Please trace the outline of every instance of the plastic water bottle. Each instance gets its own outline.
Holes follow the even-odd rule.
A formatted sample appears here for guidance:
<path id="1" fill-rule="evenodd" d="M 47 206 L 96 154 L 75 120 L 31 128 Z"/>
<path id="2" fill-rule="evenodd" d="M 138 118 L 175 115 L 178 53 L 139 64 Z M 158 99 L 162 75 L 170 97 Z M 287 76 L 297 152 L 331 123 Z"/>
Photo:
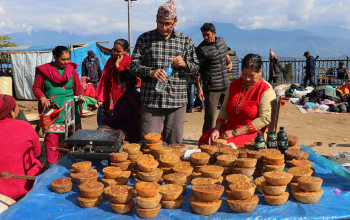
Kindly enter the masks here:
<path id="1" fill-rule="evenodd" d="M 173 69 L 172 68 L 172 60 L 173 59 L 169 60 L 168 64 L 163 68 L 165 71 L 167 75 L 167 76 L 165 80 L 166 81 L 158 81 L 156 85 L 155 90 L 158 92 L 163 92 L 168 82 L 169 77 L 172 73 Z"/>

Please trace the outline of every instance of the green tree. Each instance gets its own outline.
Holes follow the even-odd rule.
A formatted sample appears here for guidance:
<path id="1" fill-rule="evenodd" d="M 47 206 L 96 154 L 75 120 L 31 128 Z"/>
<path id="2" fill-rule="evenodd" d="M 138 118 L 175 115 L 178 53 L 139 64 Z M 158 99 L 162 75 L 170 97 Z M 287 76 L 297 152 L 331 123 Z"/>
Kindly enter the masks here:
<path id="1" fill-rule="evenodd" d="M 11 38 L 5 35 L 1 36 L 0 34 L 0 48 L 7 47 L 14 47 L 18 45 L 9 41 L 10 39 L 11 41 Z"/>
<path id="2" fill-rule="evenodd" d="M 283 77 L 284 77 L 287 82 L 291 82 L 291 80 L 292 80 L 294 76 L 293 75 L 293 68 L 292 63 L 287 63 L 282 70 Z"/>
<path id="3" fill-rule="evenodd" d="M 5 35 L 0 35 L 0 48 L 7 47 L 14 47 L 18 45 L 16 44 L 11 42 L 9 37 Z M 8 53 L 0 53 L 0 64 L 7 64 L 11 63 L 10 54 Z"/>

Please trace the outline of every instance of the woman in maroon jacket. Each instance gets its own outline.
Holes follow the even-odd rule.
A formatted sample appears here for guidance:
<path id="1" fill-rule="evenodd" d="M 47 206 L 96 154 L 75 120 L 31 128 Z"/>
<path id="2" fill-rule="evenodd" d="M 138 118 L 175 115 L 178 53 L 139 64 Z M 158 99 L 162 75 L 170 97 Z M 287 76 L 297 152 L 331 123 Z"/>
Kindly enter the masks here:
<path id="1" fill-rule="evenodd" d="M 84 92 L 79 80 L 79 76 L 75 69 L 77 68 L 77 64 L 70 62 L 70 52 L 68 48 L 63 46 L 57 46 L 53 51 L 54 62 L 49 63 L 36 67 L 35 80 L 32 88 L 35 96 L 39 101 L 39 113 L 43 110 L 42 106 L 47 108 L 52 100 L 53 101 L 62 108 L 68 100 L 74 99 L 74 96 L 79 96 L 80 100 L 84 102 Z M 63 110 L 58 118 L 55 122 L 45 129 L 46 134 L 44 140 L 46 152 L 47 160 L 49 167 L 56 163 L 58 158 L 59 152 L 56 150 L 51 150 L 50 147 L 59 147 L 59 134 L 65 133 L 65 128 L 64 119 L 65 111 Z M 75 129 L 81 128 L 80 111 L 78 105 L 76 105 L 75 124 Z"/>
<path id="2" fill-rule="evenodd" d="M 15 100 L 12 96 L 0 94 L 0 136 L 1 134 L 0 143 L 0 173 L 5 172 L 9 172 L 16 175 L 27 175 L 34 176 L 39 175 L 42 171 L 42 165 L 36 158 L 41 154 L 41 148 L 39 138 L 32 126 L 27 122 L 15 119 L 17 116 L 19 111 Z M 11 179 L 0 178 L 0 194 L 3 194 L 13 199 L 19 198 L 25 195 L 32 187 L 34 182 L 33 180 L 17 179 L 9 178 Z"/>

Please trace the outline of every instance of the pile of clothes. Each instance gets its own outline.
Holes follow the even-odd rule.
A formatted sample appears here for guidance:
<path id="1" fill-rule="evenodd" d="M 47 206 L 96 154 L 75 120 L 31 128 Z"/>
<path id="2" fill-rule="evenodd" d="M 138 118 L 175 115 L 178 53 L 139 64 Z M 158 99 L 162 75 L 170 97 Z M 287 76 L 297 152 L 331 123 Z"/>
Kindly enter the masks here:
<path id="1" fill-rule="evenodd" d="M 303 105 L 307 109 L 320 110 L 334 112 L 341 112 L 343 113 L 350 112 L 350 84 L 337 89 L 329 85 L 318 86 L 314 88 L 310 87 L 304 88 L 298 85 L 292 84 L 289 88 L 278 86 L 275 89 L 276 94 L 284 96 L 286 98 L 299 98 L 299 102 L 296 104 Z"/>

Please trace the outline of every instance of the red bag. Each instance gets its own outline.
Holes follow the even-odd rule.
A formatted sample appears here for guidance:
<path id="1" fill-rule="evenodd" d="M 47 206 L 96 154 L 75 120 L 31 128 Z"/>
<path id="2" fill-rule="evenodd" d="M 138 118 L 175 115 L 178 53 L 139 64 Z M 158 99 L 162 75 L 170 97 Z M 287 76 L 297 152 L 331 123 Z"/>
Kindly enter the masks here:
<path id="1" fill-rule="evenodd" d="M 47 128 L 55 122 L 60 116 L 61 112 L 64 108 L 64 107 L 57 109 L 56 109 L 52 112 L 49 114 L 43 114 L 43 111 L 44 113 L 46 108 L 47 108 L 45 104 L 44 107 L 44 108 L 41 114 L 40 113 L 39 127 L 41 127 L 45 129 Z M 49 98 L 47 101 L 51 101 Z M 57 106 L 59 107 L 58 104 Z"/>

